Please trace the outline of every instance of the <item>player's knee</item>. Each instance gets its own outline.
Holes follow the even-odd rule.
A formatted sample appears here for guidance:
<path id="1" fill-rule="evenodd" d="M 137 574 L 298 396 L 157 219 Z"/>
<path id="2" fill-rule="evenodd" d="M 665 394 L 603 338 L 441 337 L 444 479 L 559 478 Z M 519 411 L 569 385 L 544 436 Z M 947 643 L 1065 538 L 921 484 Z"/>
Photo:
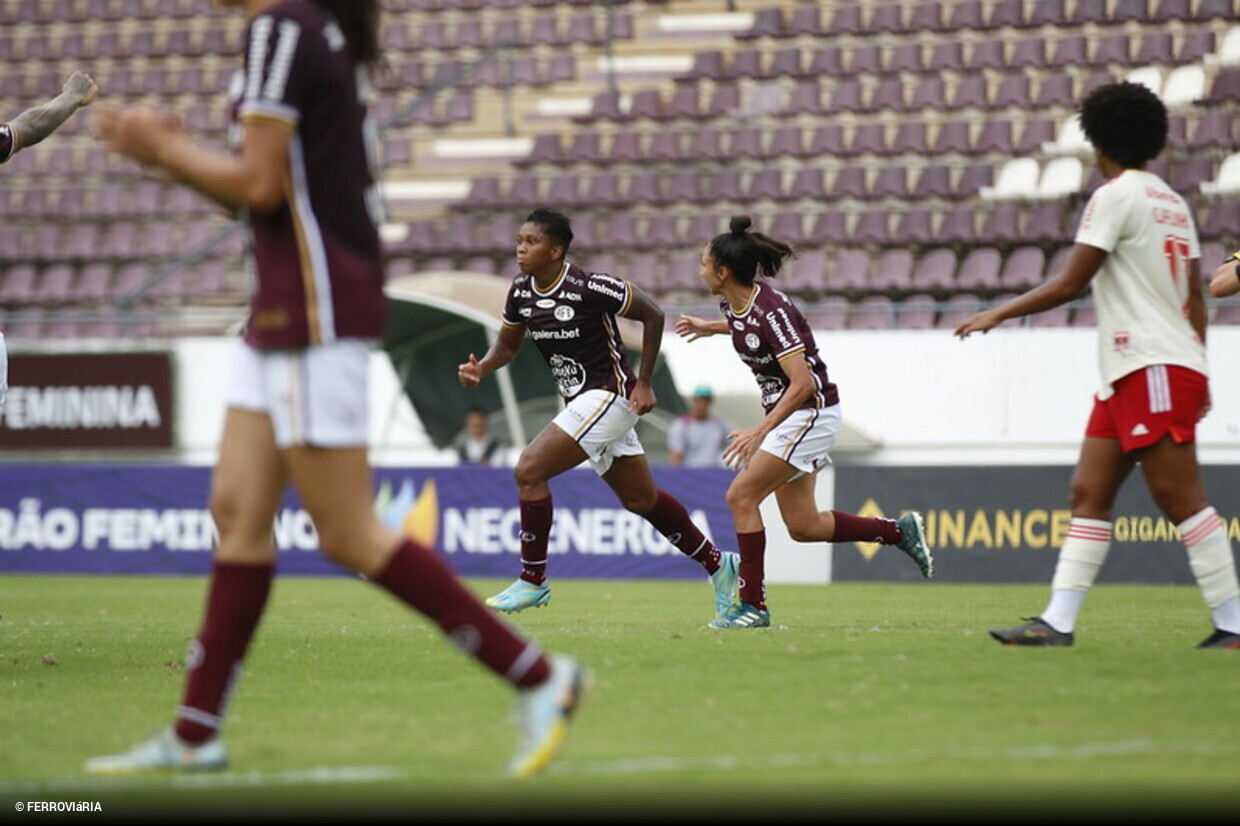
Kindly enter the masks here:
<path id="1" fill-rule="evenodd" d="M 734 515 L 756 509 L 759 503 L 755 495 L 746 488 L 733 485 L 729 488 L 725 496 L 725 501 L 729 509 Z"/>

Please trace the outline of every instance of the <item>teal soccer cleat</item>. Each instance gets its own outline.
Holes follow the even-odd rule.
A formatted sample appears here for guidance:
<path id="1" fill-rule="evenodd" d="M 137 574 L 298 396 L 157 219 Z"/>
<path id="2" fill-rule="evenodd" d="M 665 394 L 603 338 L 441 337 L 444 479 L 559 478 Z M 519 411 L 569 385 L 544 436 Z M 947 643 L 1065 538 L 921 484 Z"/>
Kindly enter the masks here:
<path id="1" fill-rule="evenodd" d="M 128 752 L 88 759 L 85 764 L 85 770 L 88 774 L 107 775 L 130 774 L 165 770 L 198 771 L 220 770 L 227 767 L 228 757 L 224 744 L 217 738 L 196 746 L 180 742 L 173 729 L 169 727 Z"/>
<path id="2" fill-rule="evenodd" d="M 544 769 L 553 759 L 561 747 L 572 715 L 588 690 L 590 682 L 590 672 L 571 658 L 561 655 L 553 655 L 550 662 L 551 675 L 543 684 L 519 693 L 515 716 L 521 734 L 518 749 L 509 766 L 510 773 L 517 777 L 529 777 Z"/>
<path id="3" fill-rule="evenodd" d="M 507 613 L 515 613 L 533 607 L 541 607 L 548 604 L 550 600 L 550 586 L 546 584 L 536 585 L 519 578 L 500 593 L 486 599 L 485 604 L 499 611 Z"/>
<path id="4" fill-rule="evenodd" d="M 708 623 L 709 627 L 721 629 L 735 629 L 762 628 L 770 626 L 770 612 L 764 609 L 759 609 L 748 603 L 740 602 L 735 605 L 724 615 Z"/>
<path id="5" fill-rule="evenodd" d="M 933 577 L 934 569 L 933 555 L 925 539 L 925 534 L 922 516 L 916 512 L 910 512 L 900 517 L 896 520 L 903 533 L 903 537 L 897 546 L 916 562 L 924 578 L 929 579 Z"/>
<path id="6" fill-rule="evenodd" d="M 738 591 L 739 563 L 739 554 L 732 552 L 721 552 L 720 557 L 720 563 L 717 571 L 709 576 L 715 595 L 715 609 L 716 617 L 724 617 L 732 607 L 739 603 Z"/>

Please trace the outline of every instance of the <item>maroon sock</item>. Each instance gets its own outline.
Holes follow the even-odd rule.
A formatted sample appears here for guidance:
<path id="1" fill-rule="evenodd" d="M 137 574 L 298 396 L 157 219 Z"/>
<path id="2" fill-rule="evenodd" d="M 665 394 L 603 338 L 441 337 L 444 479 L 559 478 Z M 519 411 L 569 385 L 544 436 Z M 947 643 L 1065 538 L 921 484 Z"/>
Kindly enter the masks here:
<path id="1" fill-rule="evenodd" d="M 218 733 L 247 649 L 263 613 L 276 567 L 270 564 L 251 565 L 218 562 L 214 562 L 204 619 L 198 637 L 191 643 L 186 656 L 187 679 L 175 726 L 177 736 L 183 741 L 192 744 L 204 742 Z"/>
<path id="2" fill-rule="evenodd" d="M 543 584 L 546 579 L 547 552 L 549 537 L 553 520 L 553 505 L 551 495 L 542 499 L 527 501 L 520 501 L 521 537 L 520 549 L 522 565 L 522 572 L 520 578 L 537 585 Z"/>
<path id="3" fill-rule="evenodd" d="M 539 647 L 520 637 L 493 615 L 460 581 L 444 560 L 434 551 L 406 538 L 386 566 L 373 581 L 436 623 L 452 642 L 499 676 L 517 687 L 523 688 L 541 684 L 549 675 L 549 664 Z"/>
<path id="4" fill-rule="evenodd" d="M 738 551 L 740 556 L 739 571 L 739 596 L 741 601 L 760 609 L 765 609 L 764 558 L 766 543 L 765 530 L 760 530 L 753 533 L 737 533 Z"/>
<path id="5" fill-rule="evenodd" d="M 828 541 L 833 543 L 850 542 L 877 542 L 887 545 L 896 545 L 903 537 L 903 532 L 895 520 L 883 518 L 869 518 L 834 510 L 832 510 L 835 526 L 833 535 Z"/>
<path id="6" fill-rule="evenodd" d="M 692 521 L 684 505 L 673 496 L 659 489 L 654 509 L 641 515 L 685 555 L 698 562 L 711 574 L 718 570 L 721 554 L 717 548 Z"/>

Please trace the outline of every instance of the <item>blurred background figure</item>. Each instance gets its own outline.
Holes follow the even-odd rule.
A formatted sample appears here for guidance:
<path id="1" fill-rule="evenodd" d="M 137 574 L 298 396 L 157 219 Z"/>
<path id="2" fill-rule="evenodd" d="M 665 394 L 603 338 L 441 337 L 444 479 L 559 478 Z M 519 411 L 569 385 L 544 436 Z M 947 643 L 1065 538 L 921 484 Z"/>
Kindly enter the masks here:
<path id="1" fill-rule="evenodd" d="M 455 447 L 460 464 L 465 465 L 484 465 L 502 468 L 506 463 L 506 449 L 502 442 L 496 437 L 489 433 L 487 412 L 480 408 L 472 408 L 466 413 L 462 434 L 458 437 Z"/>
<path id="2" fill-rule="evenodd" d="M 715 393 L 709 385 L 699 385 L 692 394 L 690 411 L 678 418 L 668 431 L 668 462 L 674 466 L 697 467 L 722 467 L 722 451 L 727 442 L 728 426 L 711 412 Z"/>

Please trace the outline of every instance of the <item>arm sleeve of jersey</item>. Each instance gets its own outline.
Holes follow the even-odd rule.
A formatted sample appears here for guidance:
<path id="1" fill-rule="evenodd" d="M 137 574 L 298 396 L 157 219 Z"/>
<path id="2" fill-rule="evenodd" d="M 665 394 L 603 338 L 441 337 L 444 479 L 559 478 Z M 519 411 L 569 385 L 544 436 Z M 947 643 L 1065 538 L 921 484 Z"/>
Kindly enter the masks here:
<path id="1" fill-rule="evenodd" d="M 805 350 L 806 345 L 789 314 L 781 308 L 777 307 L 763 315 L 762 327 L 765 335 L 775 354 L 777 359 L 782 359 L 797 352 Z"/>
<path id="2" fill-rule="evenodd" d="M 1095 190 L 1084 210 L 1075 239 L 1075 243 L 1088 245 L 1110 253 L 1114 250 L 1130 206 L 1120 194 L 1119 188 L 1114 185 L 1104 185 Z"/>
<path id="3" fill-rule="evenodd" d="M 607 274 L 590 273 L 587 280 L 584 303 L 593 308 L 609 313 L 621 315 L 629 308 L 632 296 L 630 282 Z"/>
<path id="4" fill-rule="evenodd" d="M 525 322 L 520 316 L 519 312 L 516 283 L 514 283 L 509 289 L 505 302 L 503 313 L 501 319 L 502 323 L 507 326 L 518 327 L 523 326 Z"/>
<path id="5" fill-rule="evenodd" d="M 237 115 L 242 122 L 265 121 L 295 127 L 300 120 L 312 85 L 310 75 L 327 60 L 326 54 L 316 56 L 313 40 L 297 20 L 285 16 L 267 14 L 257 17 L 249 27 L 245 60 L 244 85 Z"/>
<path id="6" fill-rule="evenodd" d="M 14 141 L 12 131 L 8 124 L 0 124 L 0 164 L 5 162 L 13 155 Z"/>

